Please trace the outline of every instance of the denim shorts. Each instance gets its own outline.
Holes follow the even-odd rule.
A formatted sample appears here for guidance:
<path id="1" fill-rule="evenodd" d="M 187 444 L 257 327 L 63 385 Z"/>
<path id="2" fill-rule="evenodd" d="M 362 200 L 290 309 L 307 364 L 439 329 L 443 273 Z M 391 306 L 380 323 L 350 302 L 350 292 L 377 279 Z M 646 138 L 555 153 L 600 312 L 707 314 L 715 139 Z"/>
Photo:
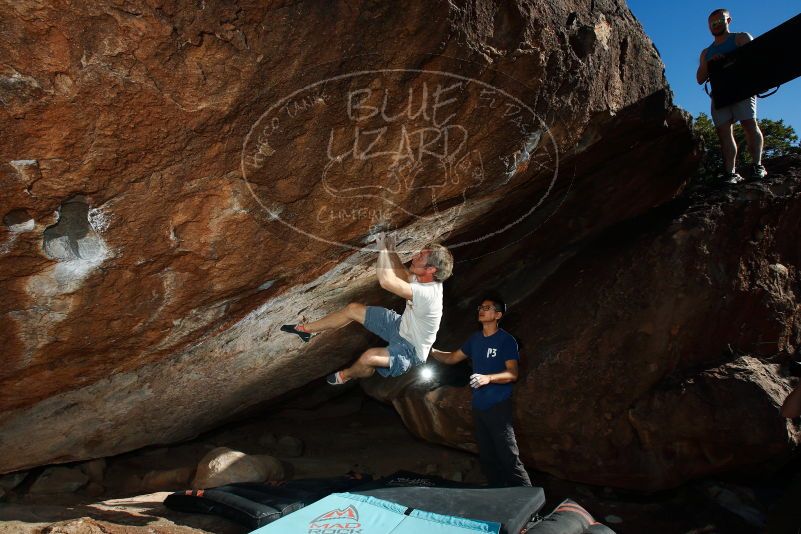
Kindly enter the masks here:
<path id="1" fill-rule="evenodd" d="M 756 118 L 756 97 L 751 97 L 735 103 L 729 106 L 726 106 L 716 110 L 713 102 L 711 112 L 714 125 L 719 126 L 729 123 L 737 123 L 735 122 Z"/>
<path id="2" fill-rule="evenodd" d="M 379 367 L 375 370 L 382 376 L 387 377 L 394 377 L 402 375 L 412 367 L 424 363 L 418 359 L 414 346 L 399 334 L 401 316 L 395 312 L 382 307 L 368 306 L 366 310 L 364 327 L 389 343 L 388 348 L 390 368 Z"/>

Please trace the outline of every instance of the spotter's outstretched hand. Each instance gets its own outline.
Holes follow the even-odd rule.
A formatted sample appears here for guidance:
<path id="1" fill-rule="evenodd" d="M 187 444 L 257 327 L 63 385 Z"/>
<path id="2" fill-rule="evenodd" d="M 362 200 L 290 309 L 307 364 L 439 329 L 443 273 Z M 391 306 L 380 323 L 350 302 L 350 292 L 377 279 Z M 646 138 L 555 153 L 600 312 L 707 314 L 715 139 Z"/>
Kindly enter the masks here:
<path id="1" fill-rule="evenodd" d="M 475 389 L 482 387 L 490 383 L 490 379 L 488 375 L 479 374 L 475 373 L 470 376 L 470 386 Z"/>

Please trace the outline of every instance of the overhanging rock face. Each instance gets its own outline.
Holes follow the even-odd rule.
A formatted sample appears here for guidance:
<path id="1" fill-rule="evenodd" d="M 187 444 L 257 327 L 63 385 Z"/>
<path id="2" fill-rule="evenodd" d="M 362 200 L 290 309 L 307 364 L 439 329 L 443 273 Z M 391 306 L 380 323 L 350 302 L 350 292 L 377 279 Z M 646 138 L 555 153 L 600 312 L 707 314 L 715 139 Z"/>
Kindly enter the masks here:
<path id="1" fill-rule="evenodd" d="M 730 191 L 707 191 L 609 230 L 562 262 L 559 269 L 533 289 L 525 283 L 526 273 L 508 273 L 489 256 L 473 267 L 487 286 L 500 285 L 513 304 L 503 326 L 519 338 L 522 354 L 521 377 L 515 389 L 516 425 L 521 454 L 527 466 L 586 483 L 652 490 L 670 488 L 696 477 L 739 469 L 758 469 L 771 460 L 786 456 L 801 437 L 796 426 L 780 416 L 779 407 L 790 390 L 785 363 L 801 346 L 800 257 L 797 224 L 801 217 L 801 159 L 770 163 L 772 176 L 766 183 L 749 185 Z M 412 431 L 426 439 L 473 450 L 470 392 L 458 370 L 436 367 L 439 379 L 429 384 L 414 376 L 390 380 L 372 379 L 364 385 L 369 394 L 394 404 Z M 452 307 L 449 329 L 438 339 L 439 350 L 455 350 L 475 326 L 473 309 L 466 304 Z M 533 253 L 520 243 L 516 255 L 524 264 Z"/>
<path id="2" fill-rule="evenodd" d="M 195 5 L 100 2 L 52 7 L 26 1 L 1 5 L 0 140 L 0 296 L 2 364 L 0 388 L 0 472 L 114 454 L 151 444 L 185 439 L 343 365 L 369 343 L 359 328 L 324 334 L 305 346 L 278 333 L 278 326 L 304 316 L 313 319 L 352 300 L 388 303 L 373 281 L 374 254 L 364 248 L 378 230 L 397 232 L 405 257 L 428 239 L 445 239 L 460 262 L 455 273 L 466 285 L 477 276 L 469 259 L 496 253 L 512 273 L 531 272 L 524 284 L 534 285 L 580 244 L 609 227 L 666 202 L 680 190 L 695 157 L 686 118 L 672 106 L 658 55 L 623 2 L 519 2 L 253 3 L 208 1 Z M 522 260 L 509 245 L 522 239 L 538 255 Z"/>

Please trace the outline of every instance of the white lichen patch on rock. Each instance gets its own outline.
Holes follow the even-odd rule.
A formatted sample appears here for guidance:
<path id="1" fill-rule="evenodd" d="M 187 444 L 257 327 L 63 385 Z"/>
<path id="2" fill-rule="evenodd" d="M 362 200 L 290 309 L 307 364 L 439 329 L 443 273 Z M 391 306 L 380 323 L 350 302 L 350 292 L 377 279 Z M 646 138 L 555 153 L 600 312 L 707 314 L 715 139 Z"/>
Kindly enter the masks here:
<path id="1" fill-rule="evenodd" d="M 23 366 L 31 364 L 35 353 L 53 340 L 55 328 L 74 311 L 77 302 L 75 294 L 83 285 L 85 281 L 110 255 L 110 250 L 89 223 L 88 206 L 80 197 L 64 203 L 59 211 L 56 224 L 46 229 L 43 235 L 43 254 L 57 262 L 28 278 L 23 289 L 32 302 L 30 306 L 9 313 L 9 317 L 16 322 L 19 338 L 24 347 L 23 356 L 17 364 Z M 36 227 L 32 219 L 23 223 L 24 228 Z"/>
<path id="2" fill-rule="evenodd" d="M 35 228 L 35 220 L 32 218 L 28 220 L 17 224 L 13 224 L 8 227 L 9 232 L 14 233 L 23 233 L 33 231 Z"/>
<path id="3" fill-rule="evenodd" d="M 88 213 L 88 218 L 90 225 L 96 232 L 101 233 L 107 230 L 110 225 L 111 219 L 110 215 L 101 209 L 99 208 L 91 208 Z"/>
<path id="4" fill-rule="evenodd" d="M 599 21 L 595 23 L 594 28 L 597 40 L 605 50 L 609 50 L 609 42 L 613 29 L 613 27 L 603 14 L 599 14 Z"/>
<path id="5" fill-rule="evenodd" d="M 25 347 L 23 357 L 19 364 L 23 366 L 30 364 L 34 354 L 52 340 L 56 327 L 75 310 L 76 300 L 74 293 L 80 289 L 87 278 L 107 257 L 109 251 L 103 246 L 92 259 L 78 259 L 58 262 L 28 279 L 24 289 L 34 304 L 28 308 L 10 312 L 9 316 L 17 323 L 18 334 Z"/>
<path id="6" fill-rule="evenodd" d="M 11 160 L 9 163 L 16 171 L 21 181 L 23 181 L 28 187 L 41 176 L 41 172 L 38 160 L 28 159 L 21 159 L 19 160 Z"/>

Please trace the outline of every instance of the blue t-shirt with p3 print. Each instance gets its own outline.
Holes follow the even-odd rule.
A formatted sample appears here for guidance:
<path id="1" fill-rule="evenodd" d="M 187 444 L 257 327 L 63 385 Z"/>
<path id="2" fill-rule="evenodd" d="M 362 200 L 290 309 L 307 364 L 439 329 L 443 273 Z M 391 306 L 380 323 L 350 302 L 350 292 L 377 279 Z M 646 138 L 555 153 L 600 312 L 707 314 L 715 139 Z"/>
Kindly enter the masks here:
<path id="1" fill-rule="evenodd" d="M 500 329 L 490 336 L 485 337 L 482 331 L 475 332 L 464 344 L 461 349 L 472 361 L 474 373 L 486 375 L 499 373 L 506 370 L 506 360 L 519 360 L 518 346 L 514 337 L 503 329 Z M 501 384 L 492 383 L 473 390 L 472 403 L 474 408 L 485 410 L 498 403 L 511 397 L 513 388 L 513 383 Z"/>

